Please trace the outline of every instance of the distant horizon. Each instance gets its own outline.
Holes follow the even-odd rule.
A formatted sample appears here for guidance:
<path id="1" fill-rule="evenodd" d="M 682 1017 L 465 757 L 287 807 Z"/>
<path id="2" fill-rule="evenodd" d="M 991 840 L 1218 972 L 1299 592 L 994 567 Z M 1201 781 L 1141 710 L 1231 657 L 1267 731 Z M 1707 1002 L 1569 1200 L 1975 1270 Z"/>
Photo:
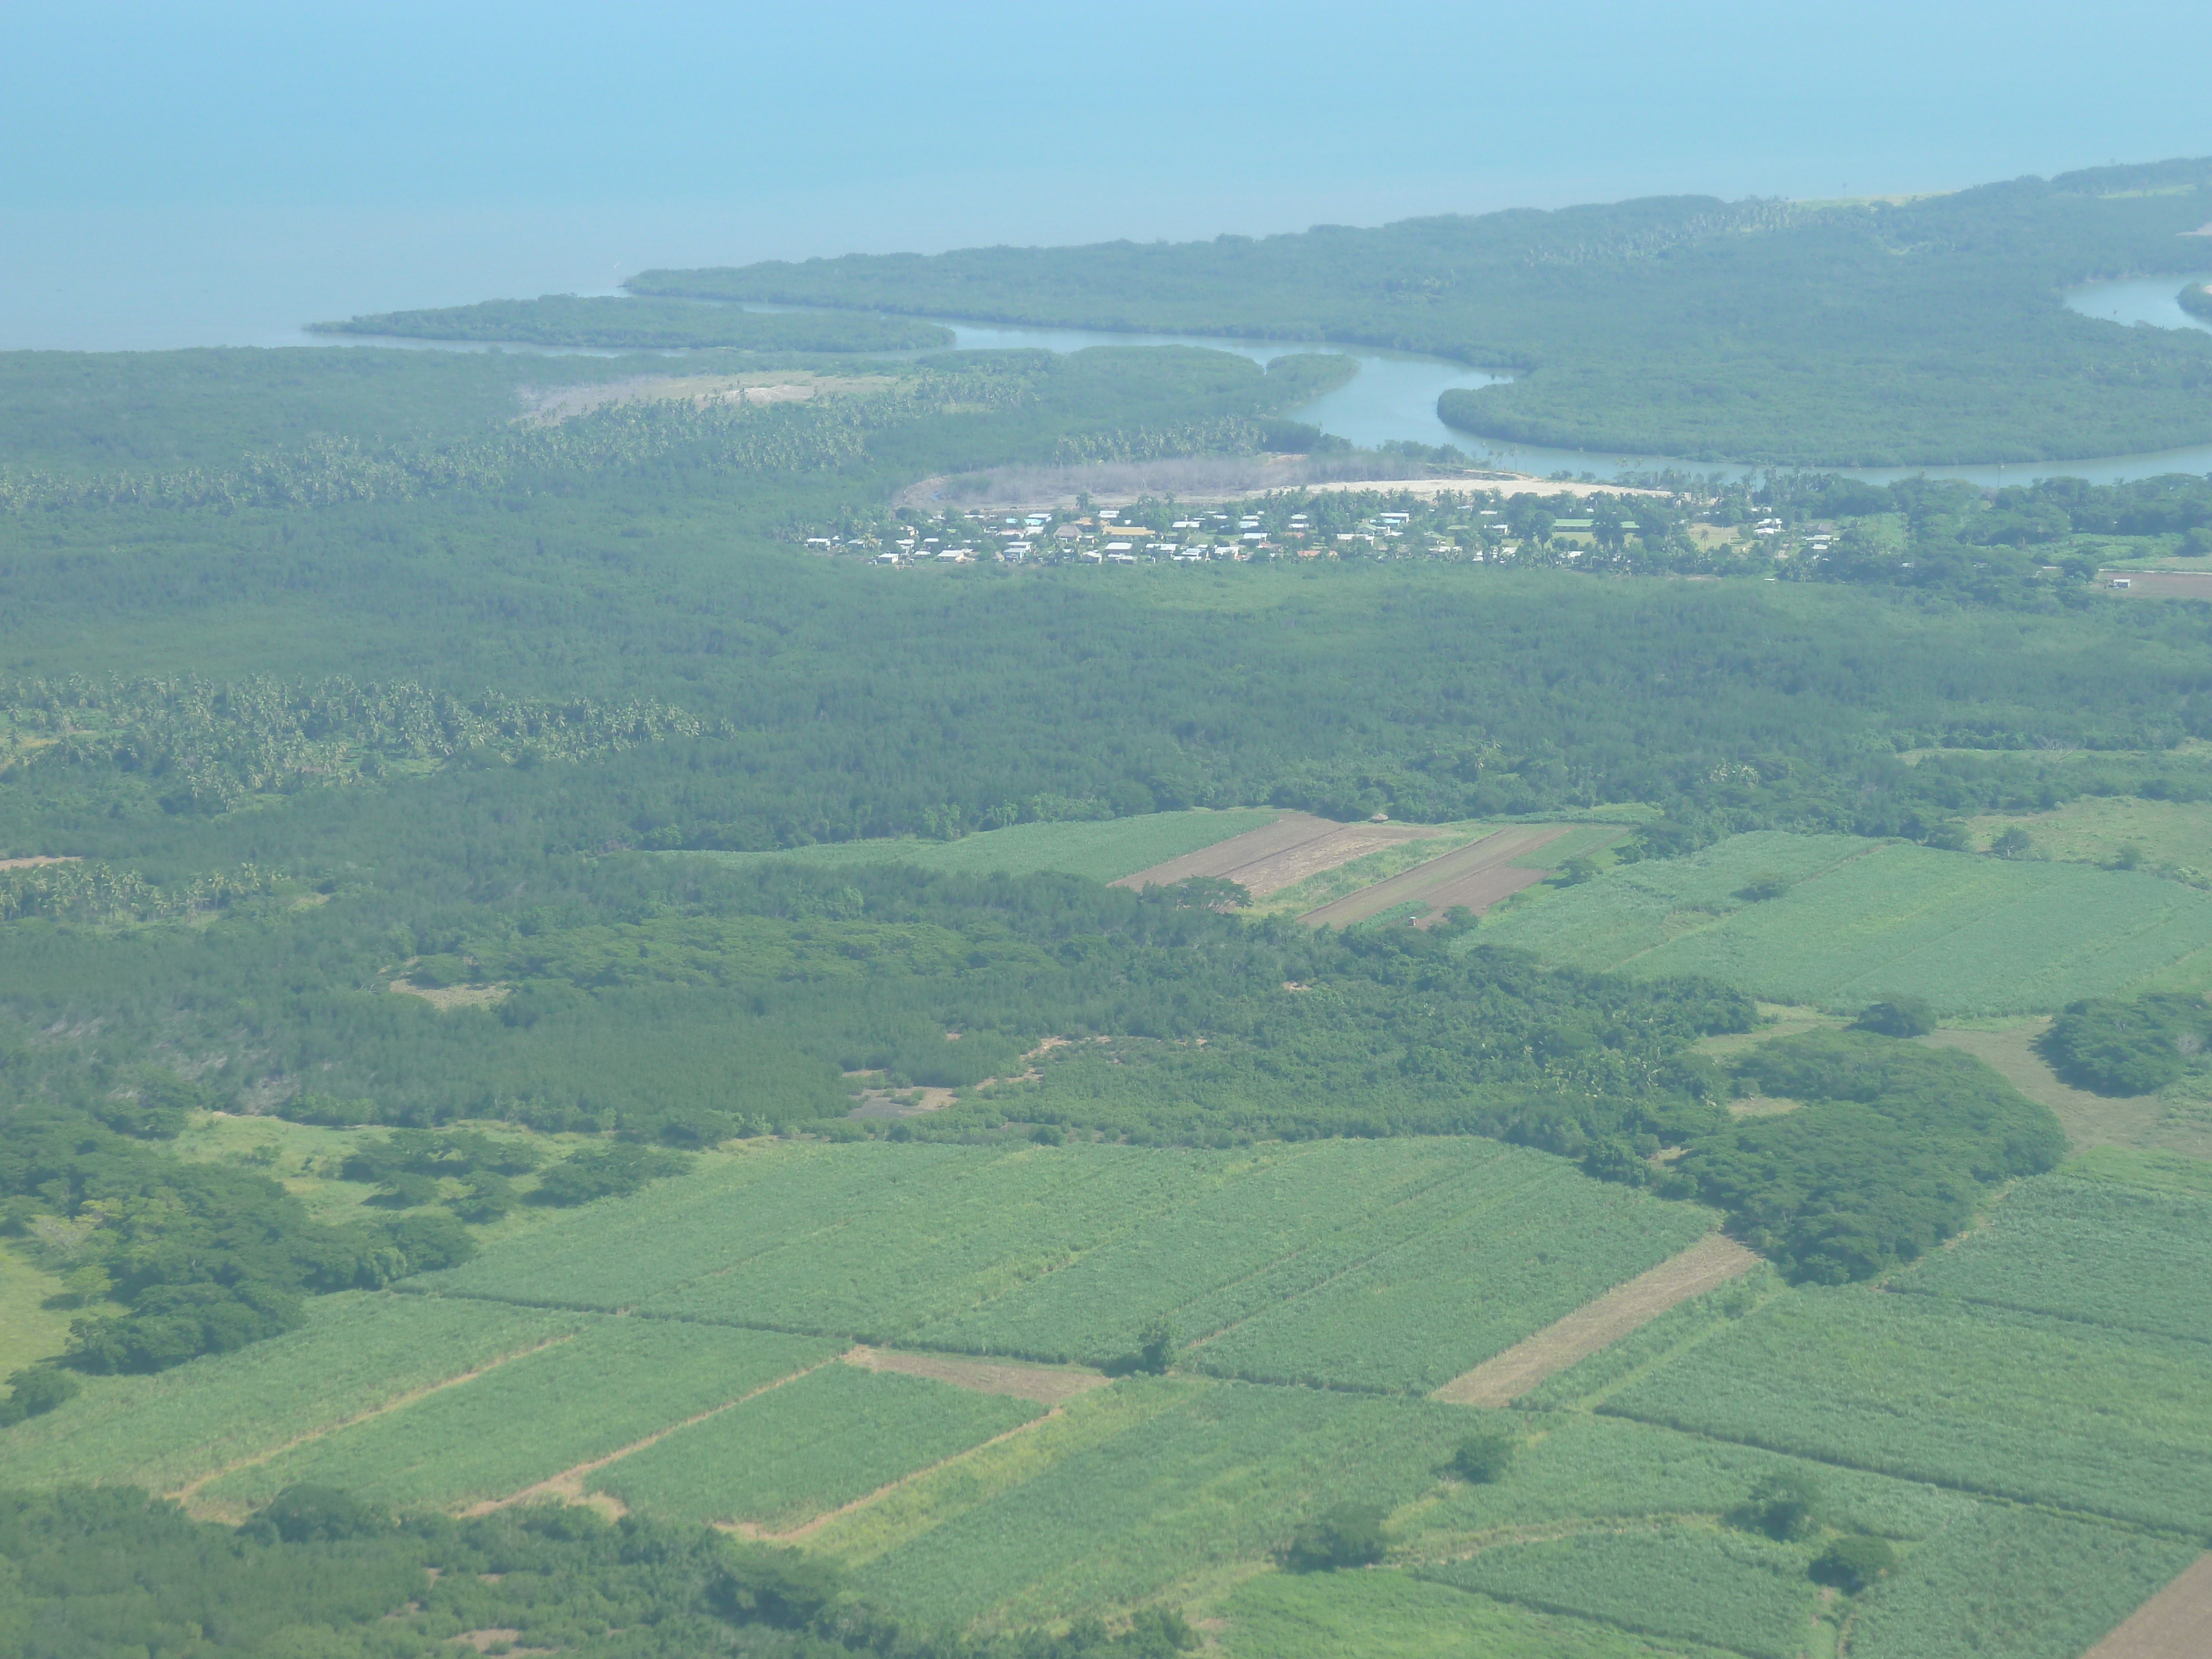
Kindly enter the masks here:
<path id="1" fill-rule="evenodd" d="M 1318 9 L 1074 4 L 1044 16 L 984 5 L 957 15 L 854 0 L 829 18 L 744 14 L 674 0 L 611 15 L 575 6 L 435 8 L 408 0 L 374 15 L 309 15 L 250 0 L 176 9 L 99 2 L 17 21 L 0 78 L 0 347 L 106 349 L 289 343 L 307 320 L 564 291 L 605 292 L 640 269 L 985 246 L 1172 240 L 1685 194 L 1814 199 L 1935 193 L 2027 174 L 2212 151 L 2197 67 L 2212 58 L 2212 16 L 2119 0 L 2086 33 L 2079 7 L 2027 3 L 1991 19 L 1886 1 L 1802 9 L 1784 22 L 1744 0 L 1662 10 L 1602 0 L 1559 21 L 1425 1 L 1364 28 Z"/>

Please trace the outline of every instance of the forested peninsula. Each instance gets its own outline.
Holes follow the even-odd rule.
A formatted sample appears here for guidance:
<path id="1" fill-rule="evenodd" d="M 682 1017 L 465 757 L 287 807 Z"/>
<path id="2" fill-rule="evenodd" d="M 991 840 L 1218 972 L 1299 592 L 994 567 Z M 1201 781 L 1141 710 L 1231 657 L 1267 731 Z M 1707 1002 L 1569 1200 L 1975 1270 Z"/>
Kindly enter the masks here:
<path id="1" fill-rule="evenodd" d="M 309 332 L 451 342 L 506 343 L 556 347 L 656 349 L 723 348 L 769 352 L 902 351 L 948 346 L 954 341 L 950 331 L 922 320 L 860 315 L 749 312 L 734 306 L 683 301 L 550 294 L 533 300 L 495 300 L 465 306 L 371 314 L 308 325 Z"/>
<path id="2" fill-rule="evenodd" d="M 993 248 L 642 273 L 629 284 L 639 295 L 781 302 L 1031 324 L 1352 343 L 1429 353 L 1516 374 L 1511 383 L 1446 394 L 1439 412 L 1451 426 L 1492 441 L 1716 460 L 1821 465 L 2032 462 L 2152 452 L 2212 441 L 2212 340 L 2191 331 L 2123 328 L 2067 311 L 2061 291 L 2094 278 L 2201 269 L 2212 211 L 2212 158 L 2025 178 L 1929 198 L 1822 203 L 1668 198 L 1567 209 L 1421 218 L 1370 230 L 1326 225 L 1294 235 L 1062 248 Z"/>

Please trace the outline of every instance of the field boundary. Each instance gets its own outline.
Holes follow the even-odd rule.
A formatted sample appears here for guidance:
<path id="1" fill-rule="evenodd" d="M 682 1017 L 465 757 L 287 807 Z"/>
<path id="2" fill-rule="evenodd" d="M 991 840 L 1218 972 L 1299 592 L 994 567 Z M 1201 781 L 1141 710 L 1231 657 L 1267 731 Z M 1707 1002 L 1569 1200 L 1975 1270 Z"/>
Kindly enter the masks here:
<path id="1" fill-rule="evenodd" d="M 583 1500 L 582 1481 L 597 1471 L 654 1444 L 669 1435 L 742 1405 L 839 1361 L 839 1355 L 799 1370 L 659 1430 L 643 1438 L 594 1460 L 590 1460 L 502 1498 L 481 1502 L 460 1512 L 464 1518 L 473 1518 L 538 1498 L 557 1497 L 572 1502 Z"/>
<path id="2" fill-rule="evenodd" d="M 1103 1371 L 1079 1367 L 1050 1366 L 1015 1359 L 903 1349 L 889 1349 L 859 1343 L 841 1357 L 843 1363 L 870 1370 L 908 1375 L 977 1393 L 1023 1399 L 1052 1407 L 1112 1382 Z"/>
<path id="3" fill-rule="evenodd" d="M 1568 834 L 1574 825 L 1540 824 L 1500 828 L 1407 869 L 1304 913 L 1297 920 L 1310 926 L 1347 925 L 1364 921 L 1401 902 L 1422 902 L 1427 908 L 1415 925 L 1428 921 L 1431 914 L 1451 908 L 1447 902 L 1454 890 L 1482 877 L 1497 877 L 1506 890 L 1484 900 L 1483 909 L 1541 880 L 1545 872 L 1540 868 L 1516 864 Z"/>
<path id="4" fill-rule="evenodd" d="M 856 1498 L 809 1519 L 799 1527 L 782 1533 L 771 1533 L 746 1522 L 715 1522 L 716 1529 L 759 1540 L 787 1544 L 805 1539 L 844 1516 L 872 1505 L 894 1492 L 998 1444 L 1032 1431 L 1065 1414 L 1065 1404 L 1054 1404 L 1042 1414 L 906 1474 Z"/>
<path id="5" fill-rule="evenodd" d="M 1434 1391 L 1430 1397 L 1443 1403 L 1503 1407 L 1557 1373 L 1607 1346 L 1684 1301 L 1712 1290 L 1752 1270 L 1763 1258 L 1717 1231 L 1611 1290 Z"/>
<path id="6" fill-rule="evenodd" d="M 2171 1582 L 2137 1608 L 2086 1655 L 2083 1659 L 2199 1659 L 2212 1650 L 2212 1553 L 2202 1554 Z"/>
<path id="7" fill-rule="evenodd" d="M 301 1446 L 411 1406 L 433 1395 L 467 1382 L 489 1372 L 574 1340 L 577 1333 L 570 1332 L 502 1355 L 452 1377 L 404 1393 L 366 1412 L 296 1437 L 277 1445 L 206 1474 L 165 1495 L 172 1501 L 187 1504 L 204 1487 L 230 1474 L 264 1465 Z"/>

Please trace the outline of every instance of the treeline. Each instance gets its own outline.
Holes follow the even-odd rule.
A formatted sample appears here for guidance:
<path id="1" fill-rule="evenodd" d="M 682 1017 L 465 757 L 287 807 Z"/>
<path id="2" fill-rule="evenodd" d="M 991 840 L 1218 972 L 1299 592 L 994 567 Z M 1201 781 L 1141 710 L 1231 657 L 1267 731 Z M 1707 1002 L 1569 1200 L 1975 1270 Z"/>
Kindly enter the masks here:
<path id="1" fill-rule="evenodd" d="M 833 306 L 1036 324 L 1350 342 L 1426 352 L 1517 374 L 1511 383 L 1445 393 L 1438 411 L 1449 424 L 1506 443 L 1780 464 L 1869 465 L 2036 460 L 2152 452 L 2212 440 L 2203 392 L 2212 384 L 2212 340 L 2193 331 L 2119 328 L 2070 313 L 2054 297 L 2063 287 L 2109 274 L 2186 270 L 2197 257 L 2179 237 L 2212 218 L 2212 162 L 2196 161 L 2025 179 L 1908 202 L 1807 205 L 1682 198 L 1407 222 L 1369 231 L 1335 226 L 1256 240 L 870 256 L 696 271 L 647 271 L 631 281 L 639 293 Z"/>
<path id="2" fill-rule="evenodd" d="M 1143 1608 L 1120 1634 L 1084 1620 L 1062 1635 L 1036 1629 L 973 1638 L 907 1627 L 845 1592 L 830 1567 L 796 1553 L 739 1543 L 713 1530 L 629 1518 L 611 1524 L 588 1509 L 551 1505 L 463 1521 L 430 1514 L 398 1519 L 333 1488 L 295 1486 L 237 1528 L 189 1520 L 179 1507 L 129 1488 L 71 1488 L 33 1495 L 0 1494 L 0 1639 L 24 1659 L 108 1659 L 123 1653 L 217 1659 L 315 1655 L 315 1659 L 427 1659 L 503 1640 L 523 1650 L 554 1650 L 586 1659 L 701 1659 L 724 1655 L 772 1659 L 1166 1659 L 1197 1645 L 1197 1635 L 1170 1609 Z"/>
<path id="3" fill-rule="evenodd" d="M 747 312 L 736 307 L 662 300 L 578 296 L 571 294 L 422 310 L 369 314 L 307 325 L 311 332 L 449 341 L 516 343 L 561 347 L 653 349 L 720 348 L 771 352 L 895 352 L 950 347 L 954 337 L 949 330 L 920 320 L 858 315 Z"/>

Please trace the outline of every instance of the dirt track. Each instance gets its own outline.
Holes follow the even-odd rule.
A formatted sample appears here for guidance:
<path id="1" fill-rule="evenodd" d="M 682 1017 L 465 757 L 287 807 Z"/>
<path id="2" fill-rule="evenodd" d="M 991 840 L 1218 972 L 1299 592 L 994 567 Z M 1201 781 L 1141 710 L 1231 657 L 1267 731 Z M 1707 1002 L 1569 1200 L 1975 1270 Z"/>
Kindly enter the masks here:
<path id="1" fill-rule="evenodd" d="M 1198 877 L 1225 878 L 1243 886 L 1255 897 L 1263 896 L 1391 844 L 1435 836 L 1442 832 L 1431 826 L 1374 823 L 1343 823 L 1300 812 L 1285 812 L 1276 823 L 1122 878 L 1111 884 L 1134 889 L 1153 884 L 1165 885 Z"/>
<path id="2" fill-rule="evenodd" d="M 2203 1659 L 2212 1653 L 2212 1553 L 2201 1556 L 2156 1595 L 2145 1603 L 2087 1655 L 2084 1659 Z"/>
<path id="3" fill-rule="evenodd" d="M 1715 1233 L 1644 1273 L 1620 1285 L 1437 1390 L 1431 1398 L 1449 1403 L 1503 1407 L 1558 1371 L 1607 1346 L 1684 1300 L 1711 1290 L 1750 1270 L 1761 1258 L 1734 1242 Z"/>
<path id="4" fill-rule="evenodd" d="M 1006 1395 L 1054 1406 L 1109 1382 L 1103 1373 L 1079 1369 L 1042 1366 L 1015 1362 L 938 1354 L 884 1351 L 860 1346 L 843 1355 L 845 1363 L 875 1370 L 893 1371 L 927 1378 L 977 1392 Z"/>
<path id="5" fill-rule="evenodd" d="M 1566 833 L 1565 825 L 1537 825 L 1503 830 L 1306 914 L 1301 920 L 1316 926 L 1346 926 L 1418 899 L 1430 906 L 1418 925 L 1422 925 L 1456 905 L 1479 913 L 1511 894 L 1543 879 L 1544 870 L 1516 866 L 1511 861 L 1535 851 Z"/>

